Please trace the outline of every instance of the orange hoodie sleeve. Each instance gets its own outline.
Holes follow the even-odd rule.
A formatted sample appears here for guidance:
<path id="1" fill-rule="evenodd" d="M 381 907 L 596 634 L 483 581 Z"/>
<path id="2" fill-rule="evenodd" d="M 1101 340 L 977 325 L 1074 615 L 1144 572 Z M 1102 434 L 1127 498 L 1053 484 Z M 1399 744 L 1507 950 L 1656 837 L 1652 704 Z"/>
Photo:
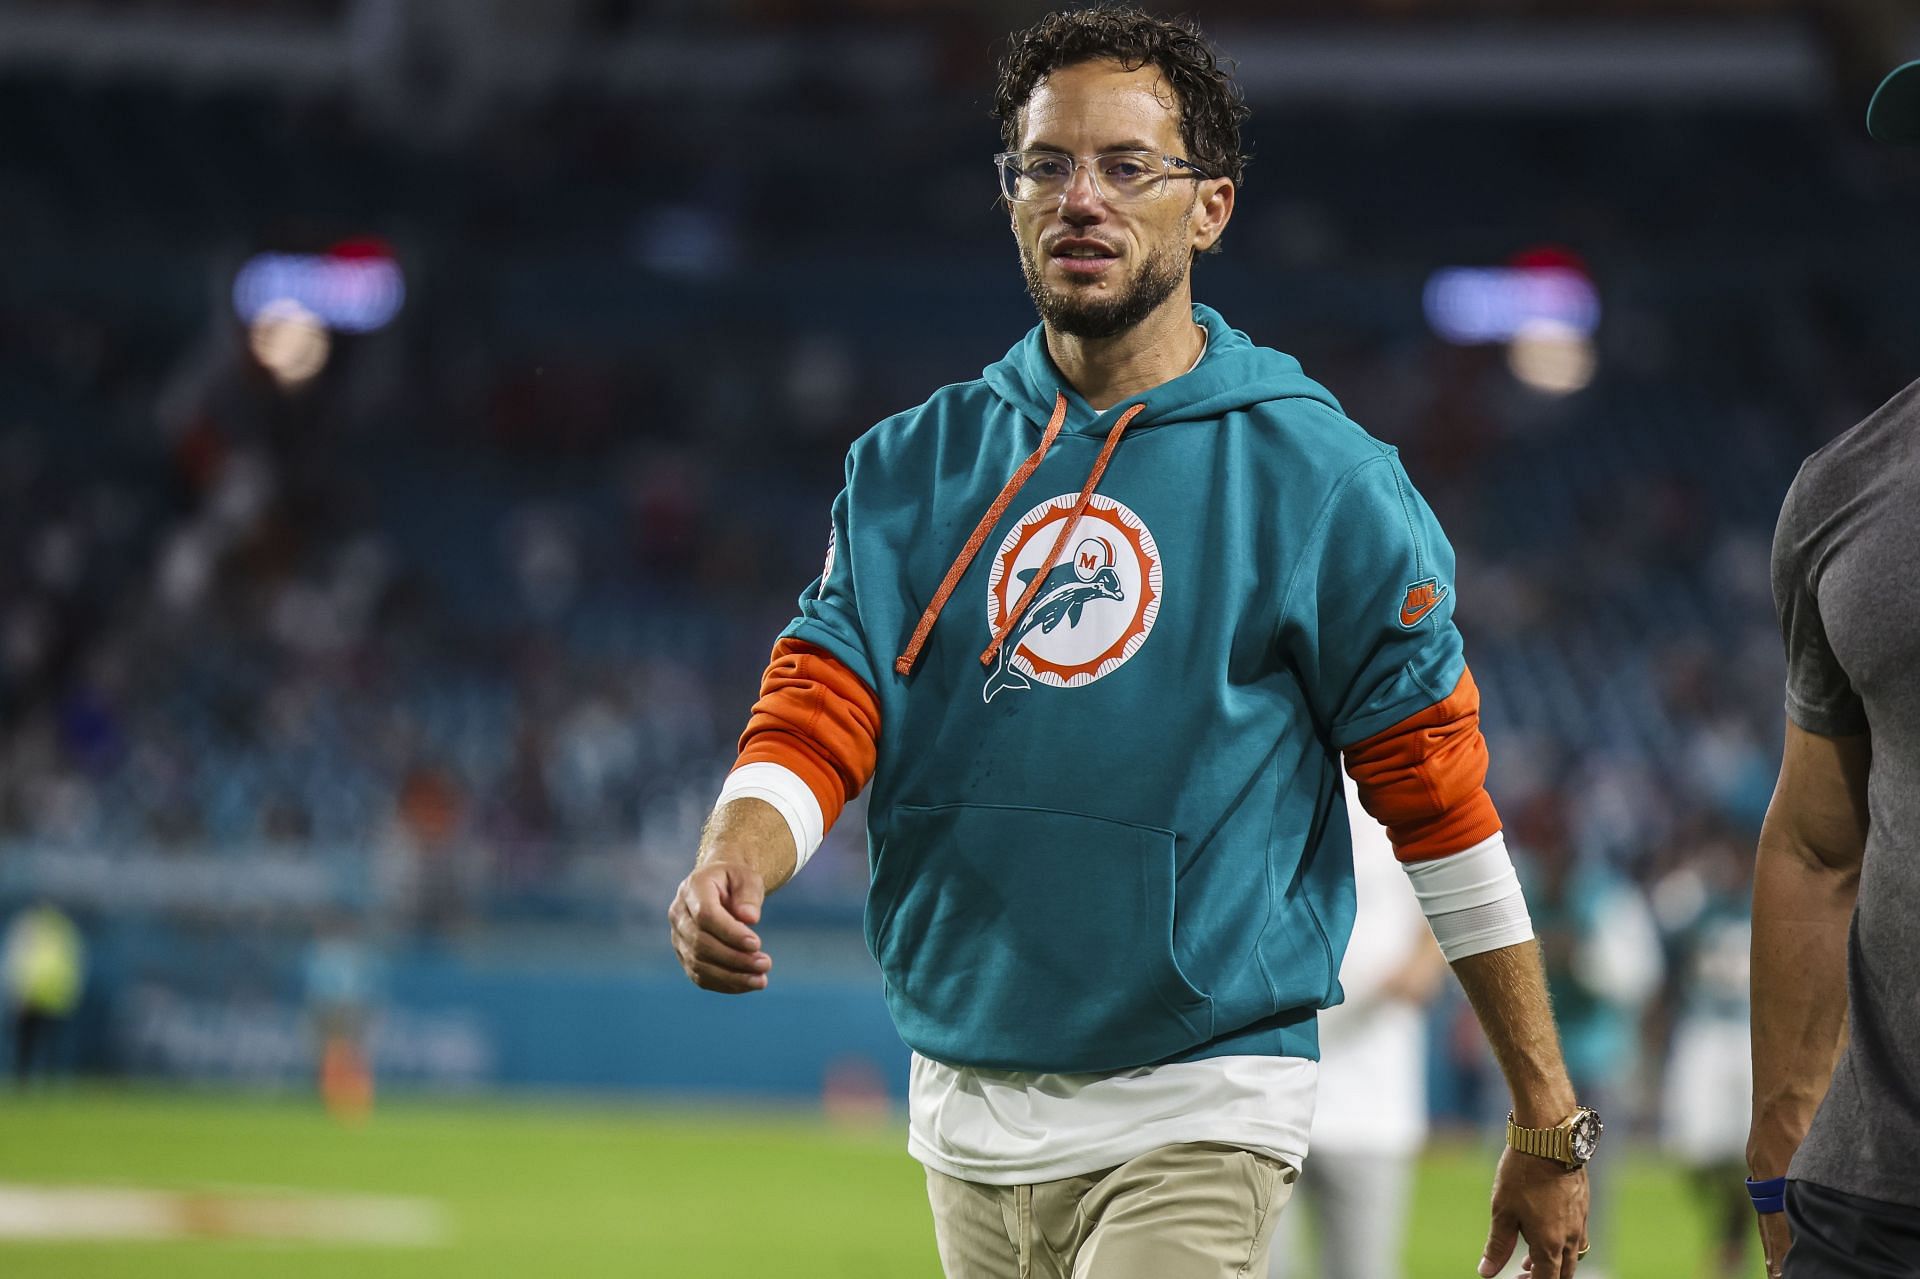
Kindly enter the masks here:
<path id="1" fill-rule="evenodd" d="M 1484 786 L 1489 756 L 1479 725 L 1480 696 L 1470 671 L 1464 669 L 1454 689 L 1445 699 L 1383 731 L 1350 746 L 1345 753 L 1345 767 L 1356 782 L 1364 808 L 1386 827 L 1401 862 L 1430 861 L 1471 847 L 1501 830 L 1501 821 Z"/>
<path id="2" fill-rule="evenodd" d="M 819 803 L 826 829 L 830 829 L 846 803 L 862 790 L 875 771 L 880 720 L 877 697 L 858 676 L 824 649 L 792 638 L 777 642 L 762 681 L 761 691 L 739 743 L 739 754 L 735 767 L 758 762 L 777 763 L 802 778 Z"/>

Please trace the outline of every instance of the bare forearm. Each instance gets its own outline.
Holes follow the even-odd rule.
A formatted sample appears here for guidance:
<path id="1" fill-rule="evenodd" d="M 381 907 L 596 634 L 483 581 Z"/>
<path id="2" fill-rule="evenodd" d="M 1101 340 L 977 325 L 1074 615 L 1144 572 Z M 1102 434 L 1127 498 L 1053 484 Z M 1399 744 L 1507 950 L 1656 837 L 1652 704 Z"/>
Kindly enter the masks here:
<path id="1" fill-rule="evenodd" d="M 1452 966 L 1491 1045 L 1512 1094 L 1516 1121 L 1526 1127 L 1548 1127 L 1563 1121 L 1578 1104 L 1564 1064 L 1536 942 L 1530 941 L 1458 959 Z"/>
<path id="2" fill-rule="evenodd" d="M 1858 869 L 1829 867 L 1801 856 L 1786 844 L 1782 832 L 1769 828 L 1762 833 L 1755 877 L 1752 948 L 1752 1048 L 1755 1082 L 1753 1131 L 1748 1153 L 1752 1172 L 1761 1178 L 1783 1175 L 1829 1085 L 1834 1062 L 1845 1035 L 1847 931 L 1858 888 Z"/>
<path id="3" fill-rule="evenodd" d="M 725 862 L 749 867 L 760 876 L 769 894 L 793 876 L 797 866 L 797 851 L 789 826 L 776 808 L 761 799 L 745 797 L 732 800 L 718 808 L 703 828 L 696 866 Z"/>

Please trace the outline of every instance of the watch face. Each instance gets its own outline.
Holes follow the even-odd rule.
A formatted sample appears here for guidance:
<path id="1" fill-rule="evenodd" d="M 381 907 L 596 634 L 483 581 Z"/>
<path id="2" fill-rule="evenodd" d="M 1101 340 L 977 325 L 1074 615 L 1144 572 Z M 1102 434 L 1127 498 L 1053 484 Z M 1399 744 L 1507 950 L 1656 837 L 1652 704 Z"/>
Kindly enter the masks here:
<path id="1" fill-rule="evenodd" d="M 1584 1109 L 1573 1121 L 1570 1132 L 1572 1152 L 1577 1163 L 1584 1164 L 1593 1157 L 1604 1126 L 1596 1112 Z"/>

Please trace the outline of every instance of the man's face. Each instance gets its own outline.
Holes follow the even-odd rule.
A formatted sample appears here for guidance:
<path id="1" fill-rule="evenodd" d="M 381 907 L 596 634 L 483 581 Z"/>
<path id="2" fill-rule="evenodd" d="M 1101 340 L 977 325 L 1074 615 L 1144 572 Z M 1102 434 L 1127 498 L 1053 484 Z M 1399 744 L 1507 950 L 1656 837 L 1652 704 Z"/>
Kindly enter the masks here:
<path id="1" fill-rule="evenodd" d="M 1226 208 L 1231 208 L 1231 184 L 1172 177 L 1157 198 L 1111 204 L 1101 196 L 1082 162 L 1067 193 L 1056 199 L 1011 204 L 1011 215 L 1028 289 L 1043 320 L 1057 332 L 1084 338 L 1107 338 L 1131 329 L 1186 284 L 1193 252 L 1213 243 L 1226 218 L 1202 200 L 1201 188 L 1227 187 Z M 1157 67 L 1125 71 L 1115 62 L 1097 61 L 1057 69 L 1037 85 L 1024 110 L 1018 149 L 1058 150 L 1083 160 L 1106 151 L 1130 150 L 1187 158 L 1178 125 L 1177 98 Z"/>

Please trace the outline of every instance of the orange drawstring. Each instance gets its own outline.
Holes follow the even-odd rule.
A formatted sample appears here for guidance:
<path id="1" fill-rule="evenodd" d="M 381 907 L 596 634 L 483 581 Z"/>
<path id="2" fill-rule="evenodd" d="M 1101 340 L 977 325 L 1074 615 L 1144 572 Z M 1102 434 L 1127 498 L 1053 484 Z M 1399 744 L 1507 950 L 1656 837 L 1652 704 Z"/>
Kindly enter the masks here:
<path id="1" fill-rule="evenodd" d="M 1088 506 L 1095 490 L 1122 435 L 1130 423 L 1146 406 L 1142 403 L 1133 406 L 1120 416 L 1111 430 L 1085 482 L 1070 516 L 1063 525 L 1046 559 L 1030 580 L 1024 592 L 993 634 L 992 641 L 980 658 L 982 666 L 990 666 L 996 659 L 1006 637 L 1010 634 L 1056 564 L 1068 540 Z"/>
<path id="2" fill-rule="evenodd" d="M 1037 448 L 1014 472 L 983 516 L 949 569 L 931 601 L 923 613 L 905 649 L 893 665 L 896 672 L 903 677 L 911 674 L 933 625 L 973 559 L 1010 503 L 1041 463 L 1063 426 L 1068 404 L 1063 393 L 1057 395 L 1054 411 Z"/>

